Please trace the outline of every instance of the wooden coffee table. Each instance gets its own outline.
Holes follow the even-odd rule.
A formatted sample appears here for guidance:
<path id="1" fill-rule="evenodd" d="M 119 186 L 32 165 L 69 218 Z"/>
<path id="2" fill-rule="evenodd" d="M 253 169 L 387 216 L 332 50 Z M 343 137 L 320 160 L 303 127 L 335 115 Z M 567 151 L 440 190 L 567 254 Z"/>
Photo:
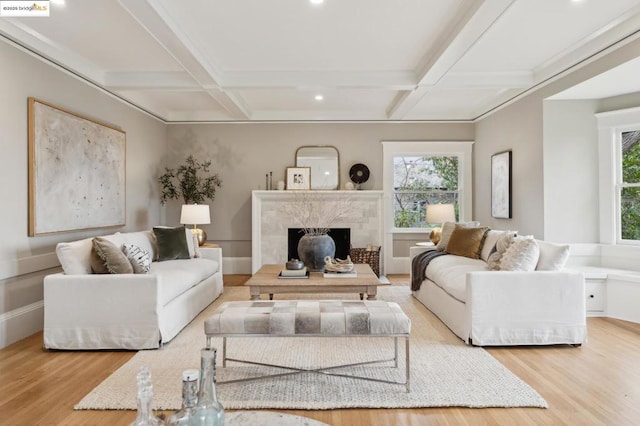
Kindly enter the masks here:
<path id="1" fill-rule="evenodd" d="M 311 272 L 308 279 L 278 279 L 279 272 L 285 267 L 281 264 L 269 264 L 263 266 L 244 284 L 250 288 L 251 300 L 260 300 L 261 294 L 268 294 L 270 299 L 273 299 L 273 295 L 279 293 L 359 293 L 362 300 L 365 293 L 368 300 L 376 300 L 377 287 L 383 285 L 390 285 L 386 283 L 381 283 L 368 264 L 355 264 L 354 268 L 357 272 L 357 278 L 324 278 L 322 272 Z"/>

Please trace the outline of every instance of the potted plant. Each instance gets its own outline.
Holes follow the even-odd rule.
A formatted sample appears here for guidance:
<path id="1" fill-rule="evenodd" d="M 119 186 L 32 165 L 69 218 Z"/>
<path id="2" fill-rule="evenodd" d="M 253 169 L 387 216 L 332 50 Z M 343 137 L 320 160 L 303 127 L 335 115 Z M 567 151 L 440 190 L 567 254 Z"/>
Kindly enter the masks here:
<path id="1" fill-rule="evenodd" d="M 165 204 L 167 200 L 174 199 L 183 198 L 185 204 L 201 204 L 208 200 L 214 201 L 216 189 L 221 187 L 222 182 L 217 173 L 210 174 L 211 161 L 200 162 L 192 156 L 188 156 L 184 164 L 175 169 L 166 167 L 164 172 L 158 179 L 162 189 L 161 203 Z"/>

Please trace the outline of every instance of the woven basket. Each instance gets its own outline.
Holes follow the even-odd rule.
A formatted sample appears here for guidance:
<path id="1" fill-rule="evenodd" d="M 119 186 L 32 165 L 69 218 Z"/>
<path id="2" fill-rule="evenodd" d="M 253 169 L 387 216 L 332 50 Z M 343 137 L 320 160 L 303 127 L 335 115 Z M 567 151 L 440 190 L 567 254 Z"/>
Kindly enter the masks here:
<path id="1" fill-rule="evenodd" d="M 378 278 L 380 275 L 380 246 L 372 248 L 350 248 L 350 255 L 351 259 L 354 264 L 368 264 L 376 275 Z"/>

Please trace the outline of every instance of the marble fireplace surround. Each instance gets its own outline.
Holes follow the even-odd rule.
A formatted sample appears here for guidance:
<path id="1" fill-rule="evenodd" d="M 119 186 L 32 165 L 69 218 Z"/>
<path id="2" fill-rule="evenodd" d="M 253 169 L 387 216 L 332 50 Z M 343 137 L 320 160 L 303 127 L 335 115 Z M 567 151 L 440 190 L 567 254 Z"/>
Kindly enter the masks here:
<path id="1" fill-rule="evenodd" d="M 353 208 L 349 216 L 332 224 L 333 228 L 351 228 L 351 247 L 365 247 L 369 245 L 383 246 L 383 191 L 342 191 L 338 190 L 320 191 L 252 191 L 252 275 L 264 264 L 284 264 L 287 260 L 287 229 L 301 227 L 295 218 L 286 214 L 283 208 L 284 203 L 291 203 L 295 201 L 296 197 L 307 196 L 322 200 L 322 203 L 337 203 L 341 200 L 348 199 Z M 381 257 L 380 264 L 384 264 Z"/>

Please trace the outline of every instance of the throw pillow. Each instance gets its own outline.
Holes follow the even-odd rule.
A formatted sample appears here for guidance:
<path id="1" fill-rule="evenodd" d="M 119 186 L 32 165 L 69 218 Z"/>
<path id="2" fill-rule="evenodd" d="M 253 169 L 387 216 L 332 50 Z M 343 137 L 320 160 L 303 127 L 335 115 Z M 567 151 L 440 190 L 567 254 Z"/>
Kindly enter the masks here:
<path id="1" fill-rule="evenodd" d="M 498 239 L 495 245 L 495 250 L 487 259 L 487 263 L 490 270 L 500 270 L 500 262 L 502 257 L 509 246 L 514 240 L 518 232 L 510 231 L 505 231 Z"/>
<path id="2" fill-rule="evenodd" d="M 150 252 L 136 245 L 124 243 L 123 246 L 123 252 L 131 264 L 135 273 L 147 273 L 150 271 L 151 263 L 151 257 Z"/>
<path id="3" fill-rule="evenodd" d="M 100 257 L 97 252 L 94 245 L 92 245 L 90 256 L 91 269 L 94 274 L 108 274 L 109 272 L 105 263 Z"/>
<path id="4" fill-rule="evenodd" d="M 500 261 L 500 270 L 507 271 L 534 271 L 538 262 L 539 254 L 539 249 L 535 239 L 531 236 L 517 236 L 504 253 Z"/>
<path id="5" fill-rule="evenodd" d="M 555 271 L 563 269 L 569 257 L 569 253 L 570 249 L 569 245 L 563 244 L 558 244 L 537 240 L 540 252 L 539 259 L 535 270 L 546 270 Z"/>
<path id="6" fill-rule="evenodd" d="M 467 257 L 474 259 L 479 259 L 483 242 L 489 229 L 488 227 L 481 227 L 471 228 L 457 225 L 451 234 L 447 247 L 446 252 L 452 254 Z"/>
<path id="7" fill-rule="evenodd" d="M 460 222 L 456 223 L 452 222 L 445 222 L 442 227 L 441 236 L 440 240 L 436 246 L 436 249 L 443 251 L 446 251 L 447 246 L 452 233 L 455 229 L 456 225 L 464 227 L 478 227 L 481 223 L 474 221 L 468 222 Z"/>
<path id="8" fill-rule="evenodd" d="M 105 266 L 109 273 L 114 274 L 133 273 L 133 269 L 130 262 L 123 253 L 121 249 L 113 243 L 102 237 L 97 237 L 93 239 L 93 246 L 98 257 L 103 261 Z"/>
<path id="9" fill-rule="evenodd" d="M 178 259 L 188 259 L 191 257 L 189 251 L 188 244 L 184 227 L 170 228 L 158 227 L 154 227 L 153 231 L 156 239 L 158 251 L 158 261 L 162 261 Z"/>

